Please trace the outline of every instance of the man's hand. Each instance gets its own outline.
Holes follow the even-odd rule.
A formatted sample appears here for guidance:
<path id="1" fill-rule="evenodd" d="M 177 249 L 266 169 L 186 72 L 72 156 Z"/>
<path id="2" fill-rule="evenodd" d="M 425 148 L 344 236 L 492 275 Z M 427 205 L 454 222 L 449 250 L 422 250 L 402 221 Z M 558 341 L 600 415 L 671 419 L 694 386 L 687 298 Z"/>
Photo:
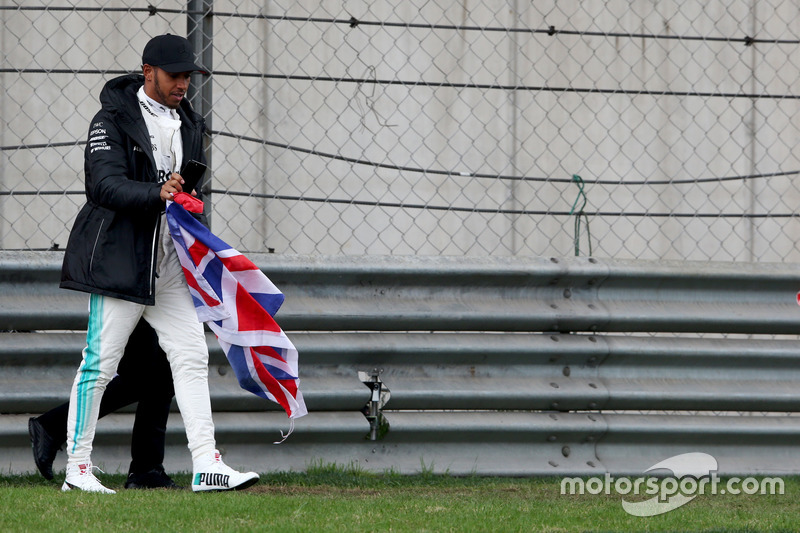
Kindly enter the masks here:
<path id="1" fill-rule="evenodd" d="M 160 196 L 161 200 L 165 202 L 173 199 L 174 194 L 183 191 L 182 186 L 185 182 L 179 173 L 173 173 L 170 179 L 163 184 L 161 189 Z M 197 191 L 192 191 L 192 196 L 197 196 Z"/>

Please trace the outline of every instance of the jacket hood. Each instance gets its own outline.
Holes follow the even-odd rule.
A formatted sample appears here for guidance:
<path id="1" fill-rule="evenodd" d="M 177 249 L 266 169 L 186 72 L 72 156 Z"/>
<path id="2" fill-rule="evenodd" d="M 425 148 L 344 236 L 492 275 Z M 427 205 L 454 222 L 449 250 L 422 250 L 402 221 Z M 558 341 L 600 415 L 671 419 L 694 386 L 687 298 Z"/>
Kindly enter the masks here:
<path id="1" fill-rule="evenodd" d="M 136 121 L 142 117 L 138 106 L 136 93 L 144 83 L 144 78 L 143 74 L 132 73 L 109 80 L 104 86 L 100 94 L 100 102 L 103 109 L 112 113 L 126 115 L 130 121 Z M 195 123 L 201 120 L 199 115 L 194 112 L 187 98 L 183 98 L 178 111 L 182 120 L 188 119 Z"/>
<path id="2" fill-rule="evenodd" d="M 136 93 L 140 87 L 144 84 L 144 77 L 140 74 L 129 74 L 109 80 L 102 89 L 100 96 L 100 102 L 103 109 L 110 112 L 127 114 L 134 118 L 133 112 L 138 110 L 135 104 L 136 100 Z"/>

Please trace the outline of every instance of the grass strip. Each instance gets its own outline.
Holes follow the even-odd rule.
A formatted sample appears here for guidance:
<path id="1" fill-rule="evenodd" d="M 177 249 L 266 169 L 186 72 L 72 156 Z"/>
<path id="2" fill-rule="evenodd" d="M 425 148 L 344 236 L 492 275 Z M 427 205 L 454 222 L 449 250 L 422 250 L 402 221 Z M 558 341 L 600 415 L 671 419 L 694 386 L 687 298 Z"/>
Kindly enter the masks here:
<path id="1" fill-rule="evenodd" d="M 389 472 L 376 474 L 334 465 L 316 465 L 306 471 L 264 474 L 259 484 L 243 492 L 195 494 L 189 490 L 124 490 L 124 475 L 99 475 L 106 485 L 119 491 L 117 495 L 106 495 L 59 491 L 63 475 L 49 482 L 36 475 L 0 477 L 0 532 L 30 531 L 192 531 L 196 532 L 309 531 L 541 531 L 550 532 L 575 531 L 798 531 L 800 478 L 786 478 L 784 495 L 700 495 L 686 505 L 662 515 L 644 518 L 631 516 L 622 509 L 621 496 L 613 494 L 561 495 L 560 478 L 524 478 L 462 477 L 428 474 L 402 475 Z M 180 484 L 188 487 L 191 476 L 180 473 L 173 478 Z"/>

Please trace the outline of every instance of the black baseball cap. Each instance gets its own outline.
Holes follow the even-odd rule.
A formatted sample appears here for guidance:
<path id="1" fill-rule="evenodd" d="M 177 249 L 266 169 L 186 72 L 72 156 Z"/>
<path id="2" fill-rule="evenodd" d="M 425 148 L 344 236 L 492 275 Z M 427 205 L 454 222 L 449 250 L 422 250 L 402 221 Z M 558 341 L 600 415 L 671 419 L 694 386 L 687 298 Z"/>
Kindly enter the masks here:
<path id="1" fill-rule="evenodd" d="M 209 74 L 206 70 L 195 63 L 195 57 L 192 45 L 186 38 L 171 34 L 165 34 L 153 38 L 146 44 L 142 56 L 142 63 L 160 68 L 171 73 L 198 71 L 205 74 Z"/>

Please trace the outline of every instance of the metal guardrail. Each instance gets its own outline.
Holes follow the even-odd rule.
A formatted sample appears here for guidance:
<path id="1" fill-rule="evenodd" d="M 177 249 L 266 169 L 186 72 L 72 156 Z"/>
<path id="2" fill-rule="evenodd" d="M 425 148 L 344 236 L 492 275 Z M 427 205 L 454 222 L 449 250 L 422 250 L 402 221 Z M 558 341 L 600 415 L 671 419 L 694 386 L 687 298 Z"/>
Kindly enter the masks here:
<path id="1" fill-rule="evenodd" d="M 677 453 L 703 451 L 717 457 L 721 473 L 799 473 L 800 464 L 793 447 L 800 436 L 800 390 L 800 350 L 796 338 L 772 339 L 741 335 L 723 339 L 719 333 L 797 335 L 800 331 L 800 309 L 796 302 L 800 273 L 789 265 L 625 262 L 588 259 L 401 257 L 303 257 L 264 254 L 250 256 L 286 294 L 286 303 L 276 317 L 300 351 L 301 385 L 311 414 L 297 421 L 295 433 L 281 446 L 270 446 L 288 422 L 274 406 L 239 389 L 215 340 L 209 336 L 211 386 L 218 441 L 233 462 L 264 471 L 302 468 L 321 461 L 406 472 L 425 470 L 504 475 L 638 473 Z M 0 446 L 7 471 L 32 471 L 26 419 L 65 400 L 83 348 L 88 296 L 57 288 L 61 253 L 5 252 L 0 257 L 0 399 Z M 109 469 L 127 469 L 132 410 L 102 419 L 94 459 Z M 175 412 L 169 428 L 168 470 L 190 469 L 180 417 Z"/>

